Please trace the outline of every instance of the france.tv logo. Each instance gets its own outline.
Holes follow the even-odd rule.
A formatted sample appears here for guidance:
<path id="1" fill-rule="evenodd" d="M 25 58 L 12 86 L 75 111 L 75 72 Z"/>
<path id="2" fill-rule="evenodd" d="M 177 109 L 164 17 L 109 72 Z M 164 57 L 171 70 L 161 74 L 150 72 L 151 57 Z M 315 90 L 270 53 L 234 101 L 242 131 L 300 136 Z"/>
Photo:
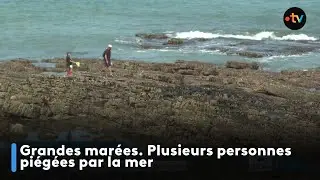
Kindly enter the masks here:
<path id="1" fill-rule="evenodd" d="M 284 18 L 283 16 L 284 23 L 286 26 L 287 27 L 292 30 L 298 30 L 302 28 L 305 25 L 307 17 L 306 16 L 305 12 L 301 9 L 297 7 L 291 7 L 293 8 L 289 8 L 284 14 Z"/>

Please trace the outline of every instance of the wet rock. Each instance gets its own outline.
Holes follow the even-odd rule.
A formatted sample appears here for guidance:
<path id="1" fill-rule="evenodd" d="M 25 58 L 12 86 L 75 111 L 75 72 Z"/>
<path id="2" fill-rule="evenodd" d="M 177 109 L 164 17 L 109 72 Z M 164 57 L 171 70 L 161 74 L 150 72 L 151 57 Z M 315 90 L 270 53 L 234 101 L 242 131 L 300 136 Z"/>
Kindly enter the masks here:
<path id="1" fill-rule="evenodd" d="M 195 40 L 202 42 L 209 41 L 211 39 L 205 38 L 196 38 Z"/>
<path id="2" fill-rule="evenodd" d="M 175 38 L 170 38 L 172 39 L 169 39 L 167 43 L 164 44 L 166 45 L 180 45 L 184 43 L 184 40 L 183 39 Z"/>
<path id="3" fill-rule="evenodd" d="M 259 64 L 255 62 L 251 63 L 243 62 L 233 61 L 229 61 L 226 63 L 226 67 L 228 68 L 241 69 L 251 69 L 255 70 L 259 69 Z"/>
<path id="4" fill-rule="evenodd" d="M 151 44 L 142 44 L 138 46 L 142 49 L 160 49 L 163 47 L 153 45 Z"/>
<path id="5" fill-rule="evenodd" d="M 184 60 L 176 60 L 175 63 L 177 64 L 186 63 L 186 61 Z"/>
<path id="6" fill-rule="evenodd" d="M 251 69 L 255 70 L 259 70 L 260 66 L 257 62 L 252 62 L 251 65 Z"/>
<path id="7" fill-rule="evenodd" d="M 170 38 L 165 34 L 152 34 L 144 33 L 143 33 L 136 34 L 136 37 L 138 37 L 146 39 L 165 39 Z"/>
<path id="8" fill-rule="evenodd" d="M 25 134 L 24 127 L 22 124 L 17 123 L 15 124 L 11 124 L 10 129 L 9 131 L 11 135 L 23 135 Z"/>
<path id="9" fill-rule="evenodd" d="M 252 52 L 237 52 L 239 53 L 235 53 L 239 55 L 239 56 L 243 56 L 251 58 L 260 58 L 265 57 L 261 54 L 260 54 Z"/>
<path id="10" fill-rule="evenodd" d="M 50 132 L 52 133 L 49 132 L 47 133 L 40 133 L 38 136 L 39 139 L 42 140 L 56 140 L 58 138 L 58 134 L 56 133 Z"/>

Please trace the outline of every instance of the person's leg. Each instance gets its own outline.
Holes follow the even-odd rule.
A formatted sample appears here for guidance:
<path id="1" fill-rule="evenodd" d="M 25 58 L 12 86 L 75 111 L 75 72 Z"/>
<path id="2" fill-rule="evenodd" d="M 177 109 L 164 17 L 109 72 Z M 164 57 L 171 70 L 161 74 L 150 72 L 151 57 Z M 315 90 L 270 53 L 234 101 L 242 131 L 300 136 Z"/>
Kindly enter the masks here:
<path id="1" fill-rule="evenodd" d="M 111 76 L 113 76 L 112 70 L 111 66 L 112 68 L 112 64 L 110 59 L 109 64 L 109 71 Z"/>
<path id="2" fill-rule="evenodd" d="M 111 76 L 113 76 L 110 64 L 108 67 L 110 75 Z"/>
<path id="3" fill-rule="evenodd" d="M 104 67 L 102 71 L 103 71 L 104 74 L 105 72 L 105 76 L 107 76 L 107 72 L 106 72 L 108 68 L 108 64 L 106 59 L 104 57 Z"/>
<path id="4" fill-rule="evenodd" d="M 69 67 L 67 71 L 67 76 L 70 77 L 72 76 L 72 68 Z"/>
<path id="5" fill-rule="evenodd" d="M 111 65 L 110 61 L 106 61 L 106 68 L 108 69 L 109 73 L 110 76 L 114 76 L 112 74 Z"/>
<path id="6" fill-rule="evenodd" d="M 67 75 L 65 76 L 69 77 L 70 75 L 70 68 L 67 68 Z"/>

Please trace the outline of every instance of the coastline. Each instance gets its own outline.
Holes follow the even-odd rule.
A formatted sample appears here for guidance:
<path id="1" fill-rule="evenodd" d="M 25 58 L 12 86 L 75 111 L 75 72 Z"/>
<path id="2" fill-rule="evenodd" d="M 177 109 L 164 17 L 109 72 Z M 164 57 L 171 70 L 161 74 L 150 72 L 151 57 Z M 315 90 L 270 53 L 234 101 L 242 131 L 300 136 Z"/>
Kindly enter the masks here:
<path id="1" fill-rule="evenodd" d="M 36 131 L 46 138 L 55 138 L 59 132 L 74 129 L 85 129 L 100 135 L 97 139 L 110 138 L 111 135 L 101 136 L 106 129 L 120 133 L 126 138 L 130 137 L 133 141 L 156 142 L 170 144 L 206 144 L 210 143 L 219 146 L 230 144 L 235 145 L 251 144 L 257 146 L 266 146 L 314 147 L 319 145 L 320 93 L 320 70 L 271 72 L 257 70 L 257 64 L 253 64 L 231 62 L 227 67 L 220 67 L 213 64 L 191 61 L 178 61 L 174 63 L 151 63 L 140 61 L 113 61 L 114 76 L 105 78 L 105 73 L 101 71 L 103 66 L 101 60 L 93 59 L 73 59 L 80 62 L 82 66 L 74 68 L 74 77 L 66 78 L 61 76 L 65 69 L 65 60 L 57 58 L 41 61 L 47 63 L 55 63 L 57 67 L 37 67 L 32 64 L 33 61 L 7 61 L 0 63 L 0 101 L 1 137 L 8 138 L 16 138 L 17 133 L 25 136 L 27 132 Z M 13 131 L 11 127 L 17 124 L 23 125 L 23 131 Z M 59 73 L 59 76 L 47 76 L 48 72 Z"/>

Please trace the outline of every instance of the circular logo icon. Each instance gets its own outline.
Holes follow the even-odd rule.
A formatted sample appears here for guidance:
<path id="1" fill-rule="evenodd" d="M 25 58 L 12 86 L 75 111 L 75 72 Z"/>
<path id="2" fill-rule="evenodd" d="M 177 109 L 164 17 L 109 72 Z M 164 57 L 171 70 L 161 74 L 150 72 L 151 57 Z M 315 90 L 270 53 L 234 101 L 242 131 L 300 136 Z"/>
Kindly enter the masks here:
<path id="1" fill-rule="evenodd" d="M 291 7 L 293 8 L 289 8 L 284 14 L 283 19 L 285 26 L 292 30 L 298 30 L 302 28 L 305 24 L 307 19 L 307 17 L 304 11 L 300 8 L 296 7 Z"/>

